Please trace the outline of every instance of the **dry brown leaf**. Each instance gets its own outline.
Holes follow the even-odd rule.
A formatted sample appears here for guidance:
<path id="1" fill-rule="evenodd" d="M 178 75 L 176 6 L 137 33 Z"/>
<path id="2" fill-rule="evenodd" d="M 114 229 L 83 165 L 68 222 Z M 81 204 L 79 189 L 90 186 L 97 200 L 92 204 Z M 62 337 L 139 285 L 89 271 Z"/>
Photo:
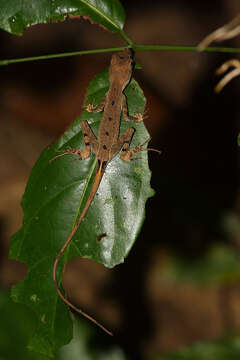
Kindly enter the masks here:
<path id="1" fill-rule="evenodd" d="M 198 51 L 201 51 L 215 41 L 218 42 L 233 38 L 234 37 L 240 34 L 240 14 L 236 17 L 232 20 L 232 21 L 221 27 L 205 37 L 198 45 L 197 48 Z"/>

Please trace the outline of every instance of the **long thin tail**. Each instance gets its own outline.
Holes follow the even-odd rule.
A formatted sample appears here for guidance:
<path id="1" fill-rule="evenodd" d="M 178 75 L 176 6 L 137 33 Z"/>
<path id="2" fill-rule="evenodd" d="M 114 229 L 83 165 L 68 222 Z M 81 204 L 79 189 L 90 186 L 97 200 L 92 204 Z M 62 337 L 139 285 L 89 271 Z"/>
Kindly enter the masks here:
<path id="1" fill-rule="evenodd" d="M 108 334 L 112 336 L 113 334 L 97 321 L 89 315 L 80 309 L 75 306 L 68 300 L 65 297 L 61 291 L 58 285 L 56 277 L 56 273 L 58 264 L 61 257 L 70 243 L 77 230 L 81 223 L 88 209 L 91 204 L 94 197 L 96 193 L 102 178 L 104 171 L 104 165 L 101 161 L 95 176 L 94 183 L 93 183 L 91 191 L 88 198 L 83 210 L 77 222 L 69 236 L 61 249 L 58 254 L 54 263 L 53 270 L 53 279 L 55 287 L 59 295 L 64 302 L 70 307 L 74 310 L 82 315 L 94 323 L 104 331 Z"/>

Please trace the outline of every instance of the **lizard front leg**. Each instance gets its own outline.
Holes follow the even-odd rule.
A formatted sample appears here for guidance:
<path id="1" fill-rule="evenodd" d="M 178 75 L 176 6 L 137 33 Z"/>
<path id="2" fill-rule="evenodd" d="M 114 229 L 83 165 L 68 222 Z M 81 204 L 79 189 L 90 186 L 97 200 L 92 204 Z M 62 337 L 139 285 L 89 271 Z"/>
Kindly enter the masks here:
<path id="1" fill-rule="evenodd" d="M 87 111 L 89 112 L 98 113 L 103 111 L 104 110 L 107 94 L 107 92 L 99 105 L 88 104 L 86 108 Z"/>

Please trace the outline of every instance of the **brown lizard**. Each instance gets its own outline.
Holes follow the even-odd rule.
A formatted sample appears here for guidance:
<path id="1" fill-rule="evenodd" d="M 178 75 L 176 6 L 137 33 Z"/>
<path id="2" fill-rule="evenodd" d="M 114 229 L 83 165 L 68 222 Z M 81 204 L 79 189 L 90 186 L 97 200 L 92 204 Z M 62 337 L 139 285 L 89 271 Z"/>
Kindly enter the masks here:
<path id="1" fill-rule="evenodd" d="M 120 120 L 122 111 L 125 120 L 130 121 L 143 121 L 142 114 L 138 114 L 134 117 L 130 117 L 128 114 L 125 95 L 123 93 L 131 78 L 133 67 L 133 53 L 131 49 L 126 49 L 123 51 L 112 55 L 109 73 L 110 87 L 102 102 L 99 106 L 88 105 L 87 110 L 97 112 L 104 111 L 100 124 L 97 138 L 91 129 L 87 121 L 81 121 L 80 124 L 82 130 L 85 150 L 76 149 L 60 150 L 61 154 L 56 156 L 53 160 L 61 156 L 72 154 L 80 156 L 81 160 L 89 157 L 91 153 L 91 147 L 97 158 L 98 165 L 91 191 L 84 207 L 72 231 L 56 257 L 53 268 L 53 278 L 56 289 L 63 301 L 73 309 L 93 322 L 109 334 L 113 334 L 90 316 L 76 307 L 68 300 L 64 296 L 58 286 L 56 278 L 56 271 L 59 260 L 72 239 L 82 221 L 92 202 L 97 191 L 107 165 L 116 154 L 121 151 L 120 157 L 124 161 L 130 161 L 135 153 L 145 150 L 151 150 L 142 147 L 150 140 L 148 140 L 143 144 L 130 151 L 129 147 L 136 128 L 130 127 L 119 137 Z"/>

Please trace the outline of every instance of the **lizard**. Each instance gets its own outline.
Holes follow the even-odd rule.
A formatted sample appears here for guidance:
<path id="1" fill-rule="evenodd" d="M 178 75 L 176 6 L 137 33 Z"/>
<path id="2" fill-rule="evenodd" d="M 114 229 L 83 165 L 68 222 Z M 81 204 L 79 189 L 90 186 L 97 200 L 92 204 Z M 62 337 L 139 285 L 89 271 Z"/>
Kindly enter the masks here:
<path id="1" fill-rule="evenodd" d="M 56 290 L 63 301 L 74 310 L 90 320 L 110 335 L 113 334 L 93 318 L 67 300 L 59 288 L 56 277 L 57 268 L 60 258 L 68 246 L 85 216 L 94 198 L 108 163 L 121 151 L 120 158 L 124 161 L 134 160 L 133 155 L 139 151 L 150 150 L 159 151 L 142 147 L 151 140 L 149 139 L 142 144 L 130 150 L 130 144 L 135 131 L 135 127 L 130 127 L 119 137 L 120 122 L 121 118 L 121 112 L 126 121 L 134 121 L 138 122 L 143 120 L 142 114 L 135 114 L 135 116 L 129 116 L 127 108 L 126 98 L 123 92 L 130 81 L 134 65 L 133 49 L 126 48 L 121 52 L 112 55 L 109 71 L 109 77 L 110 85 L 109 89 L 100 105 L 96 106 L 89 104 L 86 111 L 93 112 L 100 112 L 104 109 L 98 132 L 98 137 L 96 137 L 87 121 L 83 119 L 80 123 L 81 129 L 83 134 L 84 150 L 68 148 L 67 150 L 57 150 L 62 153 L 54 157 L 51 161 L 59 157 L 70 154 L 77 155 L 82 159 L 88 158 L 91 154 L 91 148 L 96 157 L 98 164 L 95 176 L 90 193 L 87 199 L 84 207 L 73 229 L 56 257 L 53 268 L 53 279 Z M 106 236 L 105 233 L 102 237 Z"/>

